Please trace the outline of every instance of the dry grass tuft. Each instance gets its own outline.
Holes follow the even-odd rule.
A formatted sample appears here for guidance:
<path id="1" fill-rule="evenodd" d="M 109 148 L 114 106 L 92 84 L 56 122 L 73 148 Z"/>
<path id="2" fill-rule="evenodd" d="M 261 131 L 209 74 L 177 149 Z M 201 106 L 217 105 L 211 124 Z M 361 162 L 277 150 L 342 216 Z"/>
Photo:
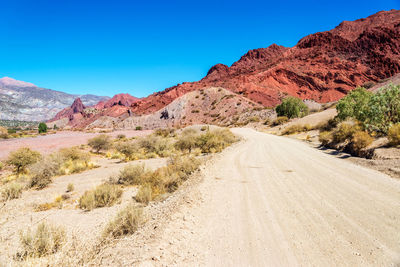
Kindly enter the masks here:
<path id="1" fill-rule="evenodd" d="M 273 126 L 276 126 L 281 125 L 289 121 L 288 117 L 284 116 L 279 116 L 281 117 L 277 117 L 272 123 Z"/>
<path id="2" fill-rule="evenodd" d="M 21 197 L 22 193 L 24 187 L 23 184 L 16 182 L 13 182 L 6 184 L 3 188 L 1 192 L 1 193 L 3 201 L 6 201 L 19 198 Z"/>
<path id="3" fill-rule="evenodd" d="M 67 189 L 66 192 L 70 192 L 74 191 L 74 184 L 70 183 L 67 185 Z"/>
<path id="4" fill-rule="evenodd" d="M 358 131 L 354 133 L 352 137 L 352 145 L 353 149 L 355 152 L 359 152 L 362 149 L 367 147 L 372 143 L 374 139 L 368 133 L 364 131 Z"/>
<path id="5" fill-rule="evenodd" d="M 120 171 L 120 173 L 118 177 L 118 182 L 119 184 L 130 185 L 139 185 L 145 182 L 146 176 L 148 172 L 146 170 L 144 164 L 138 164 L 136 165 L 128 165 L 124 167 L 125 168 Z"/>
<path id="6" fill-rule="evenodd" d="M 29 230 L 20 233 L 20 239 L 22 247 L 22 251 L 18 253 L 18 257 L 22 259 L 26 259 L 28 257 L 41 257 L 56 253 L 64 245 L 66 237 L 65 231 L 63 228 L 50 225 L 44 223 L 40 223 L 35 231 Z"/>
<path id="7" fill-rule="evenodd" d="M 333 136 L 332 132 L 328 131 L 322 131 L 324 132 L 320 132 L 319 136 L 319 140 L 323 146 L 327 146 L 328 144 L 332 142 L 333 138 Z"/>
<path id="8" fill-rule="evenodd" d="M 130 235 L 134 233 L 138 228 L 143 221 L 143 212 L 142 208 L 136 207 L 132 204 L 130 204 L 119 212 L 115 218 L 108 224 L 103 233 L 103 236 L 106 237 L 118 238 L 126 235 Z"/>
<path id="9" fill-rule="evenodd" d="M 121 197 L 123 192 L 121 188 L 117 185 L 111 184 L 103 184 L 96 187 L 95 189 L 87 191 L 83 194 L 79 200 L 79 208 L 89 211 L 95 208 L 104 207 L 108 207 L 114 205 L 118 201 L 119 201 Z"/>
<path id="10" fill-rule="evenodd" d="M 303 125 L 296 124 L 285 128 L 282 133 L 282 135 L 288 135 L 295 134 L 303 132 L 305 132 L 313 130 L 313 127 L 311 125 L 307 124 Z"/>
<path id="11" fill-rule="evenodd" d="M 396 146 L 400 144 L 400 123 L 397 123 L 389 128 L 388 133 L 388 138 L 391 146 Z"/>
<path id="12" fill-rule="evenodd" d="M 152 193 L 152 188 L 150 184 L 143 184 L 145 185 L 141 185 L 135 197 L 135 200 L 140 203 L 148 204 L 153 198 Z"/>

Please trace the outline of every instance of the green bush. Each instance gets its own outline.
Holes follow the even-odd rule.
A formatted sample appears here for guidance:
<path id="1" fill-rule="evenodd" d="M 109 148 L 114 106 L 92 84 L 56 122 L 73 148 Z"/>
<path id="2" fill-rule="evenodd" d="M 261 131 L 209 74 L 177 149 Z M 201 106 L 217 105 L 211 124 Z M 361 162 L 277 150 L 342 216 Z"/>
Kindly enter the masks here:
<path id="1" fill-rule="evenodd" d="M 349 92 L 349 93 L 344 97 L 339 101 L 336 107 L 338 113 L 337 117 L 341 120 L 344 120 L 348 118 L 352 118 L 356 119 L 360 121 L 365 121 L 368 114 L 368 107 L 372 94 L 371 92 L 362 87 L 359 87 Z"/>
<path id="2" fill-rule="evenodd" d="M 309 112 L 307 105 L 305 105 L 301 99 L 294 97 L 290 96 L 282 100 L 282 103 L 277 106 L 276 107 L 276 111 L 278 116 L 285 116 L 289 118 L 290 119 L 291 118 L 302 117 L 308 114 Z"/>
<path id="3" fill-rule="evenodd" d="M 46 124 L 42 122 L 40 124 L 39 122 L 38 131 L 40 133 L 46 133 L 48 129 Z"/>
<path id="4" fill-rule="evenodd" d="M 400 144 L 400 123 L 398 123 L 396 124 L 391 126 L 388 131 L 388 138 L 391 146 L 396 146 Z"/>
<path id="5" fill-rule="evenodd" d="M 352 91 L 338 103 L 336 107 L 338 112 L 338 118 L 342 120 L 351 117 L 360 121 L 369 132 L 376 131 L 376 132 L 386 134 L 390 126 L 400 122 L 400 85 L 389 85 L 389 86 L 382 88 L 374 95 L 363 88 L 358 88 Z"/>
<path id="6" fill-rule="evenodd" d="M 390 126 L 400 122 L 400 85 L 395 86 L 391 84 L 390 86 L 383 88 L 373 95 L 367 108 L 367 117 L 364 123 L 365 126 L 368 130 L 373 131 L 381 132 L 386 134 Z"/>
<path id="7" fill-rule="evenodd" d="M 118 201 L 119 201 L 121 197 L 123 192 L 121 188 L 117 185 L 109 184 L 103 184 L 96 187 L 95 189 L 87 191 L 80 197 L 79 202 L 79 208 L 90 211 L 95 208 L 104 207 L 108 207 L 114 205 Z"/>
<path id="8" fill-rule="evenodd" d="M 88 141 L 88 145 L 98 153 L 102 150 L 106 150 L 110 149 L 112 144 L 111 137 L 105 134 L 101 134 L 93 138 Z"/>
<path id="9" fill-rule="evenodd" d="M 12 152 L 11 152 L 8 158 L 7 163 L 14 166 L 17 173 L 20 173 L 25 171 L 27 167 L 35 163 L 40 160 L 41 156 L 39 152 L 33 151 L 28 148 L 24 147 Z"/>
<path id="10" fill-rule="evenodd" d="M 136 126 L 135 130 L 139 131 L 143 129 L 142 128 L 141 126 Z"/>

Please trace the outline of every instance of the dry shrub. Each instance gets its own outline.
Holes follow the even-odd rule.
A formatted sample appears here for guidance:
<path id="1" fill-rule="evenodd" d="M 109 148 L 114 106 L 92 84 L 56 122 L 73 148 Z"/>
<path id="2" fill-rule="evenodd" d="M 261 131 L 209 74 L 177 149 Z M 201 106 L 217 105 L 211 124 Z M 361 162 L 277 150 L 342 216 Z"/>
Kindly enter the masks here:
<path id="1" fill-rule="evenodd" d="M 107 150 L 111 148 L 112 143 L 110 135 L 102 134 L 88 140 L 88 145 L 98 153 L 102 150 Z"/>
<path id="2" fill-rule="evenodd" d="M 67 185 L 67 189 L 66 192 L 70 192 L 74 191 L 74 184 L 70 183 Z"/>
<path id="3" fill-rule="evenodd" d="M 91 158 L 90 154 L 87 152 L 82 151 L 77 147 L 74 147 L 70 148 L 65 148 L 60 150 L 58 154 L 62 159 L 63 163 L 60 169 L 60 174 L 65 174 L 76 173 L 81 172 L 88 169 L 94 168 L 95 166 L 94 164 L 90 162 L 90 158 Z"/>
<path id="4" fill-rule="evenodd" d="M 232 144 L 238 140 L 236 136 L 228 129 L 220 129 L 222 130 L 217 130 L 209 131 L 197 137 L 196 142 L 197 140 L 197 146 L 201 149 L 203 153 L 208 153 L 221 152 L 223 149 Z"/>
<path id="5" fill-rule="evenodd" d="M 126 135 L 122 134 L 118 134 L 116 138 L 118 140 L 126 139 Z"/>
<path id="6" fill-rule="evenodd" d="M 90 160 L 90 154 L 81 150 L 77 147 L 73 147 L 69 148 L 66 148 L 60 149 L 59 153 L 64 159 L 64 161 L 72 160 L 73 161 L 80 161 L 89 162 Z"/>
<path id="7" fill-rule="evenodd" d="M 374 140 L 367 132 L 363 131 L 358 131 L 354 133 L 352 139 L 352 146 L 354 150 L 354 151 L 358 152 L 362 149 L 365 148 L 370 145 L 373 141 Z"/>
<path id="8" fill-rule="evenodd" d="M 103 184 L 96 187 L 95 189 L 87 191 L 83 194 L 79 200 L 79 204 L 80 208 L 89 211 L 95 208 L 104 207 L 108 207 L 114 205 L 118 201 L 119 201 L 121 197 L 123 192 L 121 188 L 117 185 L 111 184 Z"/>
<path id="9" fill-rule="evenodd" d="M 322 131 L 324 132 L 320 132 L 319 136 L 319 140 L 323 146 L 326 146 L 331 143 L 333 139 L 333 135 L 332 132 L 328 131 Z"/>
<path id="10" fill-rule="evenodd" d="M 7 163 L 14 166 L 17 173 L 21 173 L 25 171 L 27 167 L 35 163 L 40 160 L 41 156 L 39 152 L 33 151 L 31 149 L 24 147 L 22 147 L 15 151 L 10 153 L 10 154 L 8 158 Z"/>
<path id="11" fill-rule="evenodd" d="M 130 235 L 134 233 L 138 228 L 143 221 L 143 212 L 142 208 L 136 207 L 132 204 L 130 204 L 120 211 L 117 215 L 113 220 L 109 222 L 103 233 L 103 236 L 106 237 L 118 238 L 126 235 Z"/>
<path id="12" fill-rule="evenodd" d="M 361 128 L 356 122 L 350 121 L 345 121 L 341 123 L 340 123 L 334 131 L 333 134 L 333 142 L 337 144 L 340 143 L 344 142 L 351 139 L 354 133 L 361 130 Z"/>
<path id="13" fill-rule="evenodd" d="M 30 187 L 34 187 L 38 189 L 42 189 L 52 182 L 53 177 L 59 174 L 61 165 L 63 160 L 56 154 L 54 154 L 41 159 L 41 160 L 30 167 L 31 178 L 30 181 Z"/>
<path id="14" fill-rule="evenodd" d="M 0 138 L 4 139 L 8 139 L 9 138 L 8 131 L 6 128 L 0 126 Z"/>
<path id="15" fill-rule="evenodd" d="M 191 134 L 182 134 L 175 143 L 174 145 L 176 149 L 183 151 L 188 151 L 190 154 L 192 150 L 193 149 L 197 147 L 197 143 L 196 136 L 195 136 Z"/>
<path id="16" fill-rule="evenodd" d="M 281 125 L 287 122 L 288 122 L 289 118 L 288 120 L 288 117 L 284 116 L 279 116 L 281 117 L 277 117 L 272 123 L 273 126 L 276 126 Z"/>
<path id="17" fill-rule="evenodd" d="M 396 124 L 391 126 L 388 131 L 388 138 L 391 146 L 396 146 L 400 144 L 400 123 L 398 123 Z"/>
<path id="18" fill-rule="evenodd" d="M 308 124 L 302 125 L 296 124 L 285 128 L 282 133 L 282 135 L 289 135 L 298 133 L 305 132 L 312 130 L 314 128 L 310 125 Z"/>
<path id="19" fill-rule="evenodd" d="M 60 227 L 49 225 L 43 222 L 44 223 L 39 224 L 36 231 L 29 230 L 20 233 L 20 240 L 23 250 L 17 254 L 18 256 L 23 259 L 27 257 L 40 257 L 49 255 L 55 253 L 61 249 L 65 242 L 66 237 L 65 230 Z"/>
<path id="20" fill-rule="evenodd" d="M 146 176 L 148 172 L 146 170 L 144 164 L 137 164 L 135 165 L 128 165 L 123 168 L 120 172 L 119 176 L 118 177 L 118 182 L 119 184 L 130 185 L 139 185 L 145 182 Z"/>
<path id="21" fill-rule="evenodd" d="M 165 137 L 163 138 L 169 137 L 173 137 L 175 134 L 175 129 L 169 128 L 159 128 L 161 129 L 156 129 L 154 132 L 155 135 L 158 136 Z"/>
<path id="22" fill-rule="evenodd" d="M 6 184 L 3 188 L 1 192 L 2 198 L 5 201 L 20 198 L 22 194 L 23 188 L 24 188 L 23 184 L 16 182 L 13 182 Z"/>
<path id="23" fill-rule="evenodd" d="M 125 158 L 125 160 L 130 160 L 138 150 L 138 146 L 134 143 L 130 141 L 126 141 L 128 142 L 121 142 L 116 144 L 115 146 L 116 150 L 123 154 Z"/>
<path id="24" fill-rule="evenodd" d="M 150 184 L 145 184 L 140 186 L 139 190 L 135 196 L 135 200 L 138 202 L 142 203 L 147 204 L 153 199 L 152 194 L 152 188 Z"/>
<path id="25" fill-rule="evenodd" d="M 164 156 L 171 150 L 172 146 L 168 139 L 159 136 L 151 135 L 150 136 L 144 137 L 139 139 L 138 141 L 139 149 L 143 149 L 145 153 L 146 154 L 151 153 L 155 153 L 163 157 Z"/>

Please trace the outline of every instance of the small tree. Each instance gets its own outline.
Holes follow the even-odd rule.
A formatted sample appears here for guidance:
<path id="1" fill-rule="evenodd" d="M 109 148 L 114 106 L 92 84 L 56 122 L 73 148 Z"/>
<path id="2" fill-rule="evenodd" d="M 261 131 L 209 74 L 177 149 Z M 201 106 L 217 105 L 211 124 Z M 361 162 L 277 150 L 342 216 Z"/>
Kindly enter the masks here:
<path id="1" fill-rule="evenodd" d="M 46 133 L 48 128 L 47 129 L 47 125 L 45 123 L 41 122 L 40 124 L 39 122 L 38 131 L 40 133 Z"/>
<path id="2" fill-rule="evenodd" d="M 290 96 L 282 100 L 282 102 L 280 105 L 276 106 L 276 111 L 279 117 L 280 116 L 285 116 L 289 118 L 302 117 L 308 114 L 309 111 L 307 105 L 305 105 L 301 99 L 294 97 Z"/>
<path id="3" fill-rule="evenodd" d="M 102 150 L 108 150 L 111 146 L 111 140 L 110 136 L 103 134 L 102 134 L 93 138 L 88 141 L 88 145 L 98 153 Z"/>
<path id="4" fill-rule="evenodd" d="M 362 87 L 359 87 L 349 92 L 344 98 L 339 101 L 336 107 L 338 113 L 337 117 L 341 120 L 344 120 L 348 118 L 354 118 L 358 120 L 364 122 L 368 115 L 367 113 L 368 107 L 372 94 L 371 92 Z"/>
<path id="5" fill-rule="evenodd" d="M 41 157 L 40 153 L 25 147 L 18 149 L 17 151 L 11 152 L 8 158 L 7 163 L 14 166 L 17 173 L 20 173 L 24 171 L 29 166 L 37 162 Z"/>

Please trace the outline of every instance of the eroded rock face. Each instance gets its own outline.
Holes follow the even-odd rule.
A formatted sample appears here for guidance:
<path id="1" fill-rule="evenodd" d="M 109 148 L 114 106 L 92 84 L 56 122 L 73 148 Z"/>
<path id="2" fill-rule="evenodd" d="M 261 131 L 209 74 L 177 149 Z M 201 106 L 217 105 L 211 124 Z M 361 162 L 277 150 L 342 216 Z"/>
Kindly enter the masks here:
<path id="1" fill-rule="evenodd" d="M 393 10 L 379 12 L 367 18 L 349 22 L 345 21 L 331 31 L 317 33 L 302 38 L 295 47 L 287 48 L 274 44 L 269 47 L 251 50 L 243 56 L 230 67 L 222 64 L 217 64 L 210 69 L 206 77 L 197 82 L 181 84 L 151 95 L 133 104 L 133 111 L 137 114 L 148 114 L 160 109 L 188 92 L 211 86 L 220 86 L 247 97 L 265 106 L 273 106 L 279 103 L 282 97 L 288 94 L 306 99 L 311 99 L 318 102 L 328 102 L 338 100 L 350 90 L 367 82 L 376 82 L 400 72 L 400 11 Z"/>
<path id="2" fill-rule="evenodd" d="M 110 108 L 111 107 L 117 105 L 122 106 L 129 107 L 134 103 L 140 100 L 140 99 L 130 95 L 131 94 L 125 93 L 127 94 L 118 94 L 113 97 L 110 99 L 104 102 L 99 102 L 96 106 L 95 104 L 95 108 L 100 109 Z"/>
<path id="3" fill-rule="evenodd" d="M 270 107 L 280 103 L 281 99 L 287 95 L 291 95 L 321 103 L 335 101 L 341 98 L 350 90 L 367 82 L 376 82 L 394 75 L 400 72 L 400 10 L 379 12 L 367 18 L 349 22 L 343 22 L 333 30 L 314 34 L 304 37 L 292 49 L 274 44 L 266 48 L 253 49 L 249 51 L 230 67 L 223 64 L 218 64 L 210 68 L 206 76 L 199 81 L 190 83 L 186 82 L 153 94 L 141 100 L 127 94 L 120 94 L 107 101 L 100 102 L 92 108 L 98 111 L 93 113 L 81 112 L 82 107 L 77 104 L 76 112 L 66 109 L 59 113 L 55 119 L 66 118 L 72 118 L 69 124 L 73 127 L 85 127 L 103 116 L 115 118 L 119 117 L 122 121 L 131 116 L 131 123 L 141 121 L 135 116 L 149 114 L 148 119 L 162 116 L 158 112 L 156 117 L 150 115 L 163 110 L 175 100 L 191 92 L 213 87 L 219 87 L 227 89 L 251 101 L 253 105 L 259 105 Z M 203 121 L 208 122 L 208 116 L 200 117 L 198 112 L 193 109 L 193 115 L 190 111 L 185 117 L 190 118 L 187 122 Z M 232 104 L 223 108 L 226 119 L 239 110 L 232 111 L 238 106 Z M 207 110 L 207 95 L 203 95 L 196 99 L 201 101 L 195 105 L 202 106 L 201 111 Z"/>

